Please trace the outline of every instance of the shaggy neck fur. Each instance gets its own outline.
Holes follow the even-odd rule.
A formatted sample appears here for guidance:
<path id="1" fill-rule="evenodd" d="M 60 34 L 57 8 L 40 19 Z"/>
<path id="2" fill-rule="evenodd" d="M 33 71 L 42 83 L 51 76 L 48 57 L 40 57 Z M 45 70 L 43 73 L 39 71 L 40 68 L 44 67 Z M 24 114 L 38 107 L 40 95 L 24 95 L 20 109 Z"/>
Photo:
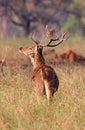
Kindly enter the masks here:
<path id="1" fill-rule="evenodd" d="M 45 65 L 45 60 L 41 52 L 41 55 L 40 53 L 36 53 L 36 55 L 35 53 L 33 57 L 30 57 L 32 63 L 34 68 L 42 66 L 44 63 Z"/>

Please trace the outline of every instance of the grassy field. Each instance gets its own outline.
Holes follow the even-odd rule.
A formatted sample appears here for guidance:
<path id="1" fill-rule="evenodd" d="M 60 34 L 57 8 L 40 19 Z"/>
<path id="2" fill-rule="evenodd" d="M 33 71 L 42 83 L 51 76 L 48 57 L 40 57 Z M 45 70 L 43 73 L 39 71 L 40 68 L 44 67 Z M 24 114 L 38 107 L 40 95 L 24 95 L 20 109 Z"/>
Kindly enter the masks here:
<path id="1" fill-rule="evenodd" d="M 47 101 L 45 97 L 39 102 L 38 104 L 35 96 L 30 82 L 30 78 L 31 70 L 29 66 L 27 68 L 23 69 L 22 69 L 20 65 L 17 64 L 14 68 L 15 73 L 12 74 L 12 68 L 10 71 L 10 67 L 5 67 L 4 65 L 4 69 L 5 77 L 0 71 L 0 130 L 85 130 L 85 66 L 76 64 L 66 64 L 62 65 L 62 64 L 53 65 L 54 68 L 59 78 L 60 84 L 58 91 L 56 92 L 54 96 L 53 101 L 50 106 L 47 105 Z M 19 58 L 18 57 L 22 58 L 22 56 L 20 57 L 20 54 L 18 54 L 17 48 L 23 45 L 28 43 L 27 40 L 23 39 L 19 39 L 15 40 L 11 40 L 5 41 L 7 40 L 2 40 L 0 41 L 1 53 L 0 57 L 4 56 L 3 55 L 4 49 L 7 45 L 8 46 L 12 49 L 9 49 L 8 55 L 8 59 L 11 59 L 13 55 L 15 59 L 16 58 Z M 81 54 L 85 57 L 85 40 L 82 38 L 76 38 L 76 40 L 74 39 L 69 40 L 67 43 L 57 47 L 55 51 L 60 52 L 61 52 L 66 49 L 70 48 L 72 49 L 79 54 Z M 27 58 L 25 57 L 23 56 L 23 58 Z"/>

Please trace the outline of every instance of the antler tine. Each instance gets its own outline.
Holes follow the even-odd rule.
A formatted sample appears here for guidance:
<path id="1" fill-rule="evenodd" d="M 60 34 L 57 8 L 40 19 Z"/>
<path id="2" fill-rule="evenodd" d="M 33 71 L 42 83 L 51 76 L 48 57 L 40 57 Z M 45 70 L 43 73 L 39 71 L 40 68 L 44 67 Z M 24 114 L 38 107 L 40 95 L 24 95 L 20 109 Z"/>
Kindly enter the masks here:
<path id="1" fill-rule="evenodd" d="M 34 33 L 33 35 L 32 33 L 30 37 L 31 39 L 36 45 L 40 44 L 41 43 L 37 41 L 32 37 L 34 37 Z"/>
<path id="2" fill-rule="evenodd" d="M 67 32 L 66 31 L 63 35 L 64 40 L 67 40 L 70 36 L 71 35 Z M 67 36 L 65 39 L 66 34 Z"/>
<path id="3" fill-rule="evenodd" d="M 50 45 L 52 41 L 58 41 L 61 36 L 61 34 L 55 39 L 50 39 L 49 43 L 45 45 L 41 45 L 44 47 L 50 47 L 52 45 Z"/>
<path id="4" fill-rule="evenodd" d="M 32 38 L 34 37 L 31 37 L 31 40 L 38 45 L 40 43 L 38 42 L 37 41 Z"/>
<path id="5" fill-rule="evenodd" d="M 57 46 L 63 42 L 64 41 L 68 39 L 69 38 L 69 34 L 67 38 L 65 38 L 65 37 L 68 32 L 62 33 L 61 31 L 61 35 L 60 35 L 55 39 L 50 39 L 49 43 L 47 45 L 43 45 L 43 47 L 47 47 L 45 46 L 49 47 L 53 47 Z M 54 41 L 58 41 L 58 43 L 57 44 L 53 44 L 53 45 L 50 43 Z"/>

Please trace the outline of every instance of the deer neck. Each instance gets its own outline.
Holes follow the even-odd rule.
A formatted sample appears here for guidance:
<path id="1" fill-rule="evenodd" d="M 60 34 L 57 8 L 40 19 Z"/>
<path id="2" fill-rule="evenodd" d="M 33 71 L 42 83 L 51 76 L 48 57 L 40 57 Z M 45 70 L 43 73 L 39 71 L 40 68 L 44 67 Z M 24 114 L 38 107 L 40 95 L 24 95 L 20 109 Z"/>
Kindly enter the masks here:
<path id="1" fill-rule="evenodd" d="M 41 66 L 45 64 L 45 60 L 43 56 L 44 55 L 42 55 L 38 53 L 39 54 L 35 54 L 35 55 L 32 59 L 31 57 L 31 61 L 33 65 L 34 69 Z"/>

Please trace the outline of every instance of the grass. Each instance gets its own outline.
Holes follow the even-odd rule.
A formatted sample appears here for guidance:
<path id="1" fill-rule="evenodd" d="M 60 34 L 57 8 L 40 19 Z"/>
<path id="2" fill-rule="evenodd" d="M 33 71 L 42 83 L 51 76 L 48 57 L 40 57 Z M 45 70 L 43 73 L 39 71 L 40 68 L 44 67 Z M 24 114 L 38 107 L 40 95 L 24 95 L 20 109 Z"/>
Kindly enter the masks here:
<path id="1" fill-rule="evenodd" d="M 55 93 L 52 104 L 48 107 L 46 98 L 43 98 L 43 100 L 40 100 L 40 103 L 37 103 L 36 97 L 35 97 L 33 89 L 30 82 L 30 74 L 31 72 L 29 67 L 24 70 L 20 69 L 15 75 L 11 75 L 10 73 L 10 69 L 6 67 L 8 73 L 4 78 L 0 73 L 0 130 L 85 130 L 85 114 L 84 116 L 85 110 L 85 66 L 79 65 L 68 64 L 66 65 L 57 65 L 53 66 L 59 78 L 60 83 L 59 88 L 59 90 Z M 79 51 L 77 52 L 83 54 L 85 54 L 81 51 L 84 50 L 84 44 L 83 44 L 80 51 L 80 43 L 78 48 L 73 39 L 72 45 L 71 45 L 69 40 L 69 46 L 72 47 L 74 42 L 74 49 Z M 68 49 L 67 42 L 64 48 L 59 48 L 60 51 L 67 47 Z M 20 45 L 16 45 L 16 47 Z M 10 59 L 10 55 L 8 55 L 9 57 Z M 16 65 L 15 68 L 16 70 Z"/>
<path id="2" fill-rule="evenodd" d="M 22 75 L 16 74 L 18 75 L 8 78 L 2 78 L 0 82 L 0 129 L 3 130 L 41 130 L 45 129 L 50 130 L 77 130 L 84 130 L 85 128 L 85 115 L 84 117 L 85 109 L 85 104 L 84 100 L 85 96 L 85 72 L 83 67 L 70 65 L 65 68 L 65 69 L 59 67 L 57 68 L 56 66 L 56 71 L 58 75 L 60 82 L 60 86 L 58 91 L 55 95 L 52 103 L 51 106 L 47 106 L 47 101 L 48 100 L 44 99 L 38 104 L 34 95 L 32 87 L 30 83 L 30 79 L 26 75 L 20 74 Z"/>

